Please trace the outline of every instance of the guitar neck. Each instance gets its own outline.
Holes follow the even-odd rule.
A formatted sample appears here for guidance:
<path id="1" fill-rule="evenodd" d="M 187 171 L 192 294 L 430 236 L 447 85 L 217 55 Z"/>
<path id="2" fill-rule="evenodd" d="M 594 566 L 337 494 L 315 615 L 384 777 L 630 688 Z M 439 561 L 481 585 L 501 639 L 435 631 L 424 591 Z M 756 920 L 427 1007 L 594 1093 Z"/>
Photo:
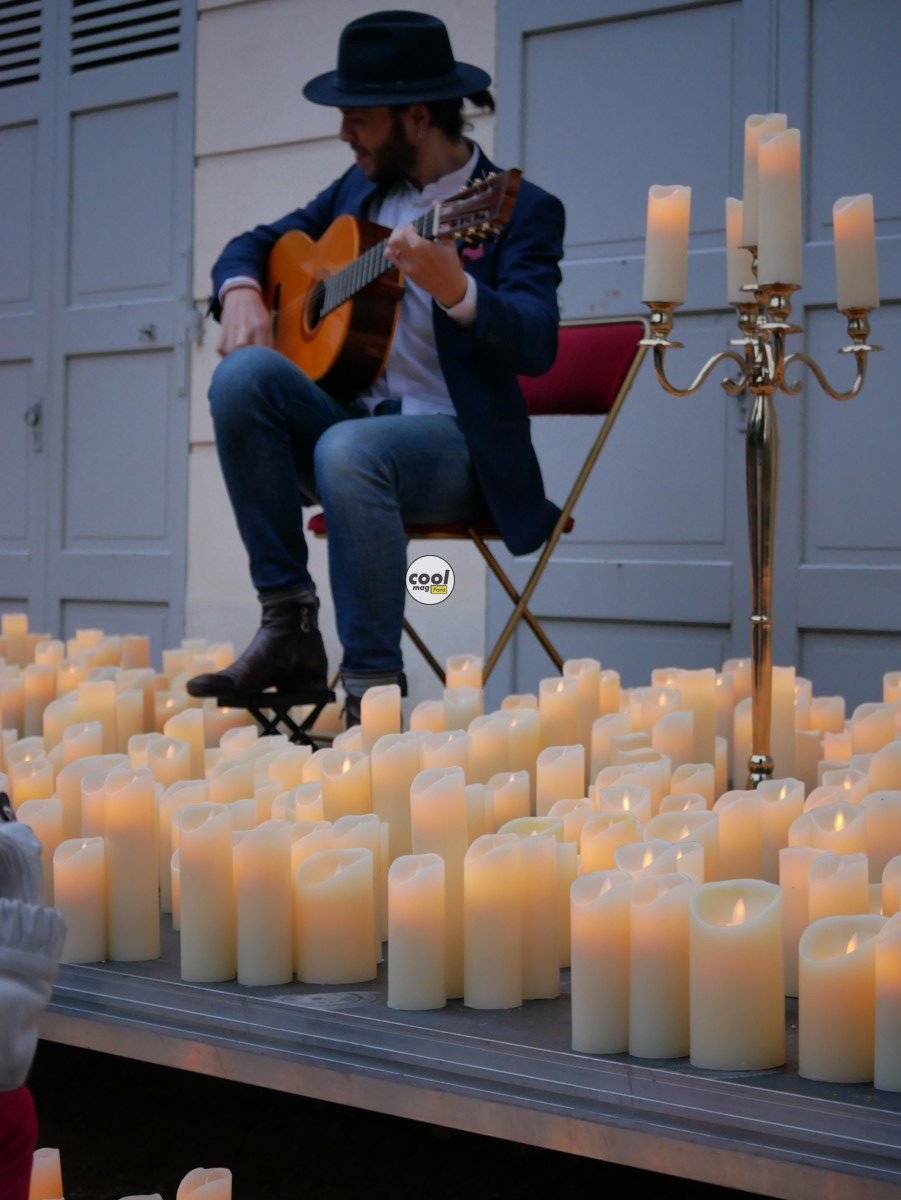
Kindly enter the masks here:
<path id="1" fill-rule="evenodd" d="M 393 265 L 386 257 L 387 238 L 366 251 L 356 259 L 324 281 L 323 292 L 322 316 L 336 309 L 347 300 L 357 294 L 380 277 L 393 269 Z M 411 222 L 416 232 L 427 240 L 434 240 L 440 221 L 441 206 L 437 205 Z"/>

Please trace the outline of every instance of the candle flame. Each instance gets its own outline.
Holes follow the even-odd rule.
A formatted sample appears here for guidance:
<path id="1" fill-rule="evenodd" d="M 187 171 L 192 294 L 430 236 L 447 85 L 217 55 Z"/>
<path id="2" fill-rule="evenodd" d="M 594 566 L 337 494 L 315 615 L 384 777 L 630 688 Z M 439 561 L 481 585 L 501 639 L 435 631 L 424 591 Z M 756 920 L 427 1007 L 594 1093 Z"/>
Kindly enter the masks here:
<path id="1" fill-rule="evenodd" d="M 602 896 L 612 889 L 612 882 L 609 878 L 605 878 L 597 893 L 598 897 Z"/>
<path id="2" fill-rule="evenodd" d="M 736 925 L 744 923 L 746 919 L 746 906 L 742 897 L 739 897 L 734 906 L 729 924 Z"/>
<path id="3" fill-rule="evenodd" d="M 565 689 L 565 680 L 561 678 L 557 683 L 555 689 L 556 693 L 562 693 Z"/>
<path id="4" fill-rule="evenodd" d="M 683 827 L 679 834 L 678 840 L 682 840 L 687 839 L 690 835 L 690 831 L 689 827 Z"/>
<path id="5" fill-rule="evenodd" d="M 345 773 L 349 772 L 352 766 L 352 763 L 349 757 L 343 760 L 341 767 L 341 773 Z"/>
<path id="6" fill-rule="evenodd" d="M 651 865 L 655 859 L 652 851 L 648 848 L 643 857 L 641 867 L 643 869 Z"/>
<path id="7" fill-rule="evenodd" d="M 850 939 L 845 950 L 845 955 L 850 954 L 855 952 L 858 946 L 858 934 L 855 932 Z"/>
<path id="8" fill-rule="evenodd" d="M 788 794 L 788 789 L 787 785 L 783 784 L 779 792 L 778 796 L 779 800 L 784 800 Z"/>
<path id="9" fill-rule="evenodd" d="M 623 811 L 626 812 L 630 811 L 630 799 L 628 795 L 625 795 L 622 799 L 622 803 Z"/>
<path id="10" fill-rule="evenodd" d="M 845 826 L 845 817 L 843 812 L 840 810 L 836 813 L 833 828 L 835 832 L 843 830 Z"/>

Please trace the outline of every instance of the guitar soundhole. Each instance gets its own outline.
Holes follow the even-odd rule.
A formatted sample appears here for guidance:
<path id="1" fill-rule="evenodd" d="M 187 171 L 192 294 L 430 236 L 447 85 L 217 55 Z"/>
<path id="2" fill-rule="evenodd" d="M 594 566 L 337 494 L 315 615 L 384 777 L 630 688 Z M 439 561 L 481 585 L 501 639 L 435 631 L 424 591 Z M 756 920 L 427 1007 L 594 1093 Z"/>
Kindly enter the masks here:
<path id="1" fill-rule="evenodd" d="M 305 316 L 306 327 L 310 330 L 315 329 L 323 315 L 325 292 L 323 280 L 313 285 L 309 293 Z"/>

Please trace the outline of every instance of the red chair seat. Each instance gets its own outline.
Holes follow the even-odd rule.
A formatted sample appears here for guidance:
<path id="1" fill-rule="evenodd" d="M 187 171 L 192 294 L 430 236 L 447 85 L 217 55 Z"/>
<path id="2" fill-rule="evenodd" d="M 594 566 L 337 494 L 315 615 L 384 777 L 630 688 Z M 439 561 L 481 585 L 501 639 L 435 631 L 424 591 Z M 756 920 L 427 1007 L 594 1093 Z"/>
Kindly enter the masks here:
<path id="1" fill-rule="evenodd" d="M 468 537 L 468 529 L 473 528 L 482 538 L 497 538 L 501 536 L 492 521 L 475 522 L 471 527 L 461 522 L 434 524 L 409 523 L 403 528 L 412 539 L 432 536 L 455 537 Z M 320 512 L 310 517 L 307 524 L 307 530 L 317 536 L 326 536 L 326 516 Z M 574 527 L 574 518 L 570 515 L 563 528 L 563 532 L 570 533 Z"/>

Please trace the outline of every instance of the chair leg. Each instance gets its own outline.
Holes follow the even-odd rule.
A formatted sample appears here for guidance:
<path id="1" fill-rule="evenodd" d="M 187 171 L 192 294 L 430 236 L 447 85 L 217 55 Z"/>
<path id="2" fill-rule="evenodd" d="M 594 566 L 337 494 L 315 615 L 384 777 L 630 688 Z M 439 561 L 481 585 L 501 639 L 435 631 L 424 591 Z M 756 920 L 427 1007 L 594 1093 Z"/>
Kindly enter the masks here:
<path id="1" fill-rule="evenodd" d="M 404 631 L 419 651 L 422 656 L 444 686 L 445 682 L 445 672 L 425 643 L 409 623 L 405 616 L 403 623 Z"/>
<path id="2" fill-rule="evenodd" d="M 536 582 L 535 573 L 537 566 L 530 577 L 528 593 L 519 594 L 504 570 L 485 542 L 475 530 L 470 528 L 469 535 L 513 603 L 514 608 L 502 632 L 487 659 L 483 669 L 483 679 L 487 679 L 507 645 L 519 620 L 525 620 L 558 670 L 562 671 L 563 660 L 538 622 L 527 606 Z"/>

